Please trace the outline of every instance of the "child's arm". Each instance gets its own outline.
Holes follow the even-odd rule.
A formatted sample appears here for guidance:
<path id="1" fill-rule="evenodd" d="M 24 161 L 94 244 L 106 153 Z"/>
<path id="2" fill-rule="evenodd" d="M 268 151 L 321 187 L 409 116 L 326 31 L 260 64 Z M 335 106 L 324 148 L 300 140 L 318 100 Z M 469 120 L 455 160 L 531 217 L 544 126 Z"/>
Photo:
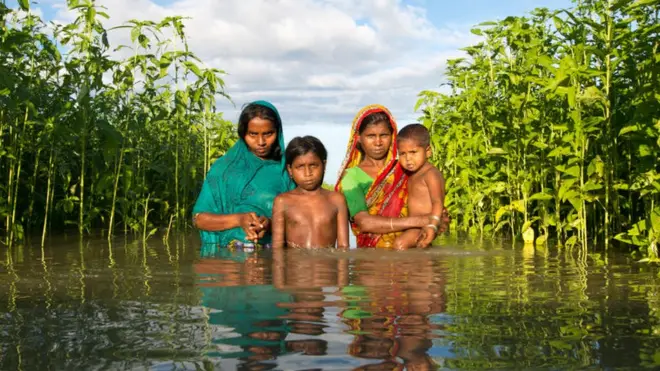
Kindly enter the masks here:
<path id="1" fill-rule="evenodd" d="M 334 198 L 338 209 L 337 220 L 337 248 L 349 248 L 349 223 L 348 208 L 344 196 L 340 193 L 335 193 L 333 198 Z"/>
<path id="2" fill-rule="evenodd" d="M 441 171 L 434 169 L 435 171 L 428 172 L 425 180 L 429 188 L 429 192 L 432 204 L 432 211 L 431 215 L 433 219 L 432 222 L 438 228 L 441 222 L 440 220 L 444 209 L 445 189 L 445 181 Z"/>
<path id="3" fill-rule="evenodd" d="M 427 185 L 432 205 L 431 218 L 430 225 L 423 228 L 417 243 L 417 247 L 427 247 L 435 238 L 441 223 L 442 212 L 444 208 L 445 188 L 445 182 L 441 172 L 435 168 L 425 174 L 424 180 Z"/>
<path id="4" fill-rule="evenodd" d="M 285 217 L 285 199 L 280 195 L 274 199 L 273 205 L 272 224 L 271 228 L 272 238 L 272 244 L 273 248 L 284 248 L 286 240 L 285 239 L 286 222 Z"/>

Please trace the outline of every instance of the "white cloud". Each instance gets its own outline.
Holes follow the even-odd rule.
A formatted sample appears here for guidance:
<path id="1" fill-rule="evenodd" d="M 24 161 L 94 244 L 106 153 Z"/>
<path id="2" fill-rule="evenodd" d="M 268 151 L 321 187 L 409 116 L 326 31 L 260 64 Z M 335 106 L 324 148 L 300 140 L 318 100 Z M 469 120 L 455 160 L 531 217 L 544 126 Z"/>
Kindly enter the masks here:
<path id="1" fill-rule="evenodd" d="M 164 6 L 148 0 L 96 0 L 97 4 L 106 7 L 111 20 L 104 22 L 107 27 L 116 26 L 130 19 L 158 21 L 167 16 L 178 15 L 192 18 L 184 21 L 191 50 L 209 65 L 226 71 L 227 92 L 236 103 L 236 107 L 221 99 L 219 107 L 227 119 L 236 120 L 242 104 L 255 99 L 271 100 L 282 114 L 288 139 L 295 135 L 312 134 L 322 139 L 331 152 L 327 180 L 333 182 L 346 145 L 349 127 L 355 113 L 366 104 L 379 103 L 389 107 L 401 126 L 411 121 L 417 116 L 413 109 L 419 90 L 437 88 L 442 81 L 442 70 L 446 59 L 462 55 L 457 49 L 474 42 L 475 36 L 469 33 L 469 26 L 440 28 L 430 22 L 423 8 L 394 0 L 175 0 Z M 129 35 L 125 30 L 110 33 L 111 45 L 127 44 Z M 56 18 L 68 22 L 72 17 L 61 0 Z M 334 129 L 342 133 L 334 136 Z"/>

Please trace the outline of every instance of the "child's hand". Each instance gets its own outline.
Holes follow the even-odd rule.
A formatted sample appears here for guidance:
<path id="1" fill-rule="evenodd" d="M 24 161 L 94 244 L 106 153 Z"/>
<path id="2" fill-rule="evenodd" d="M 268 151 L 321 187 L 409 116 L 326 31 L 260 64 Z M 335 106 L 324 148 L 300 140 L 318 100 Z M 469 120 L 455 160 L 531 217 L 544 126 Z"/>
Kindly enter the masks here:
<path id="1" fill-rule="evenodd" d="M 439 229 L 438 233 L 444 233 L 448 228 L 451 222 L 451 217 L 448 212 L 447 208 L 443 208 L 440 225 L 439 224 Z"/>
<path id="2" fill-rule="evenodd" d="M 428 248 L 435 238 L 437 234 L 436 229 L 431 226 L 427 226 L 422 229 L 418 237 L 416 243 L 417 248 Z"/>

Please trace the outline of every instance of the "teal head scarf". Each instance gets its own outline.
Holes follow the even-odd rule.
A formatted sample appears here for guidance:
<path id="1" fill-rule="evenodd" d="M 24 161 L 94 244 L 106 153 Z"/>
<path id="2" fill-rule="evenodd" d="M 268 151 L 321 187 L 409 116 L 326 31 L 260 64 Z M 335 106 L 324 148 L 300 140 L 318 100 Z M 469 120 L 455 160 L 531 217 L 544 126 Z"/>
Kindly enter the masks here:
<path id="1" fill-rule="evenodd" d="M 280 160 L 265 160 L 258 157 L 251 152 L 242 137 L 227 152 L 212 165 L 203 184 L 200 194 L 193 209 L 193 215 L 200 213 L 227 214 L 254 212 L 260 216 L 272 217 L 272 207 L 274 198 L 279 194 L 291 190 L 295 187 L 286 170 L 283 152 L 285 148 L 281 118 L 277 109 L 267 101 L 260 100 L 251 103 L 269 108 L 275 113 L 279 128 L 277 135 L 277 140 L 282 151 L 282 156 Z M 246 236 L 241 227 L 217 232 L 200 231 L 203 246 L 209 244 L 225 246 L 234 241 L 244 242 Z M 262 244 L 270 243 L 270 233 L 258 242 Z"/>

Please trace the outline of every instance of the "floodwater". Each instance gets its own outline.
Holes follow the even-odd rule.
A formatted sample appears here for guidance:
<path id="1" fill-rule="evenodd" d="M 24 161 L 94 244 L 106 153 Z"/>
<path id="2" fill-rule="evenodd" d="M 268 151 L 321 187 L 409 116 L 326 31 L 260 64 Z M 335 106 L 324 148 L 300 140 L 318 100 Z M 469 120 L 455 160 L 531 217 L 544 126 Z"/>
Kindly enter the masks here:
<path id="1" fill-rule="evenodd" d="M 273 369 L 284 370 L 499 369 L 660 369 L 660 280 L 657 267 L 637 263 L 626 254 L 600 255 L 560 249 L 449 240 L 427 251 L 390 252 L 384 251 L 290 251 L 275 255 L 270 251 L 249 254 L 200 248 L 195 236 L 164 244 L 159 240 L 127 242 L 60 240 L 43 249 L 35 247 L 0 248 L 0 370 L 92 370 L 111 369 L 196 370 Z"/>

